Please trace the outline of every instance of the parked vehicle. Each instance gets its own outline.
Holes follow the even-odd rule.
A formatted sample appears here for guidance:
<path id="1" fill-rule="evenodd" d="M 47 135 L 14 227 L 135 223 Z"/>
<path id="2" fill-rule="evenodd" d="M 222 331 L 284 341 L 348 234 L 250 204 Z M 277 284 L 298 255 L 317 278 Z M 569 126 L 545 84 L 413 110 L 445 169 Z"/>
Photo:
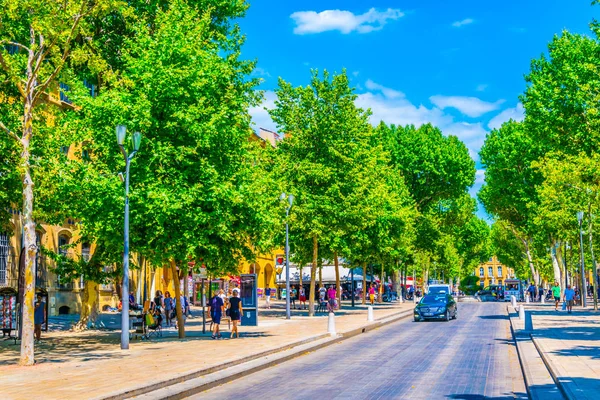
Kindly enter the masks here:
<path id="1" fill-rule="evenodd" d="M 506 279 L 504 282 L 504 301 L 510 301 L 513 294 L 519 302 L 524 300 L 522 282 L 518 279 Z"/>
<path id="2" fill-rule="evenodd" d="M 382 298 L 383 302 L 389 302 L 396 301 L 398 298 L 398 296 L 397 292 L 389 290 L 383 293 Z"/>
<path id="3" fill-rule="evenodd" d="M 414 321 L 417 322 L 429 319 L 448 320 L 457 318 L 457 304 L 451 294 L 429 294 L 424 296 L 415 307 L 414 312 Z"/>

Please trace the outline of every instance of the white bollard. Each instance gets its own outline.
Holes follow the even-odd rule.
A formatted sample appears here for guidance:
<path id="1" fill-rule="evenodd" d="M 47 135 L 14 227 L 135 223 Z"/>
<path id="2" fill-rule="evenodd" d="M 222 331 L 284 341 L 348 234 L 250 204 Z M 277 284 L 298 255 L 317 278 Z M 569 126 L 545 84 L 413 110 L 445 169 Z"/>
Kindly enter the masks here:
<path id="1" fill-rule="evenodd" d="M 525 320 L 525 307 L 522 305 L 520 305 L 519 310 L 519 319 L 521 320 Z"/>
<path id="2" fill-rule="evenodd" d="M 513 308 L 517 309 L 517 304 L 516 297 L 513 295 L 511 295 L 511 301 Z"/>
<path id="3" fill-rule="evenodd" d="M 544 304 L 545 302 L 545 297 L 542 293 L 541 298 L 541 303 Z"/>
<path id="4" fill-rule="evenodd" d="M 368 316 L 367 320 L 371 322 L 374 321 L 373 307 L 370 304 L 368 307 Z"/>
<path id="5" fill-rule="evenodd" d="M 524 296 L 526 297 L 526 303 L 530 303 L 530 296 L 528 295 Z"/>
<path id="6" fill-rule="evenodd" d="M 336 337 L 335 318 L 334 313 L 330 312 L 328 318 L 328 332 L 332 337 Z"/>

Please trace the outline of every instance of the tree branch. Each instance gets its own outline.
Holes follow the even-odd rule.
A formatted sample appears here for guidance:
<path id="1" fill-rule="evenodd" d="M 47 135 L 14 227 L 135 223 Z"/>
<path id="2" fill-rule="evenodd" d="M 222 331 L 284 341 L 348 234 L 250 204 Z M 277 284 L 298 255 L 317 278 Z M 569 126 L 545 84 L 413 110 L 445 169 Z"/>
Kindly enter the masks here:
<path id="1" fill-rule="evenodd" d="M 71 28 L 68 36 L 65 42 L 65 48 L 63 54 L 59 63 L 49 77 L 45 81 L 45 82 L 38 87 L 33 99 L 34 104 L 41 93 L 45 92 L 50 83 L 53 81 L 61 70 L 67 58 L 70 53 L 72 39 L 75 32 L 83 16 L 83 12 L 86 2 L 82 2 L 81 7 L 79 10 Z"/>
<path id="2" fill-rule="evenodd" d="M 2 40 L 1 42 L 0 40 L 0 45 L 4 44 L 8 44 L 19 47 L 27 51 L 30 51 L 30 49 L 26 46 L 19 43 L 6 40 Z"/>
<path id="3" fill-rule="evenodd" d="M 20 143 L 21 140 L 20 139 L 16 134 L 9 129 L 0 121 L 0 128 L 1 128 L 6 131 L 9 136 L 15 140 Z"/>

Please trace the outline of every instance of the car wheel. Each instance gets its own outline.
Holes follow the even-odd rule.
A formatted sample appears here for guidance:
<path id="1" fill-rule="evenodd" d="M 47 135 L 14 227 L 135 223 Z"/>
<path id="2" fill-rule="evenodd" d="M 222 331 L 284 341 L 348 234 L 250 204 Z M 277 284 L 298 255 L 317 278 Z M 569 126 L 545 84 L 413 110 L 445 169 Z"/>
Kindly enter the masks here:
<path id="1" fill-rule="evenodd" d="M 457 310 L 456 308 L 452 318 L 455 319 L 457 319 Z"/>
<path id="2" fill-rule="evenodd" d="M 445 321 L 447 321 L 447 322 L 451 320 L 451 314 L 449 310 L 447 311 L 446 312 L 445 317 Z"/>
<path id="3" fill-rule="evenodd" d="M 420 322 L 420 319 L 416 317 L 414 317 L 414 322 Z"/>

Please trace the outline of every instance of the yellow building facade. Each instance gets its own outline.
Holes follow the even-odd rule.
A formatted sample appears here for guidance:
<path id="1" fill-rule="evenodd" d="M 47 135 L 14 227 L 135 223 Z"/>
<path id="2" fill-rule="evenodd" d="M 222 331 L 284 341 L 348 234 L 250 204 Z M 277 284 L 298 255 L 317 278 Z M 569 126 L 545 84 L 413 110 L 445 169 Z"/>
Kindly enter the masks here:
<path id="1" fill-rule="evenodd" d="M 479 277 L 480 286 L 485 287 L 493 285 L 503 285 L 506 279 L 514 279 L 515 277 L 514 270 L 503 265 L 499 262 L 496 256 L 492 256 L 486 263 L 481 264 L 475 268 L 473 275 Z"/>

